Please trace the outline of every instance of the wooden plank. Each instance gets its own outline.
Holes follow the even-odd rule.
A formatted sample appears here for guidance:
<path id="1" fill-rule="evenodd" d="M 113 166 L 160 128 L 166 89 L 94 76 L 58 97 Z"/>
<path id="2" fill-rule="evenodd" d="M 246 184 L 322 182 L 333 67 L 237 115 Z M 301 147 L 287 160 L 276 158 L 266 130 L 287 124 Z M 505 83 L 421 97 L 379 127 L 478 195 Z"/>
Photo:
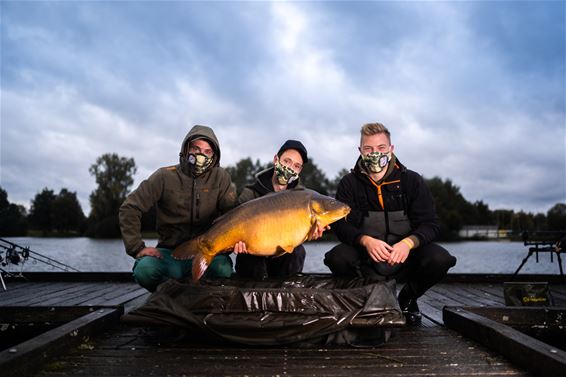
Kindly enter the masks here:
<path id="1" fill-rule="evenodd" d="M 63 291 L 58 292 L 58 294 L 48 295 L 41 302 L 42 305 L 58 305 L 65 306 L 76 305 L 72 301 L 77 299 L 81 300 L 82 298 L 91 294 L 96 294 L 102 289 L 104 289 L 104 283 L 67 283 L 69 286 L 69 288 Z M 112 289 L 111 286 L 105 289 Z"/>
<path id="2" fill-rule="evenodd" d="M 24 272 L 23 276 L 31 282 L 129 282 L 133 283 L 134 281 L 132 272 Z M 6 282 L 16 281 L 22 278 L 5 277 Z"/>
<path id="3" fill-rule="evenodd" d="M 37 322 L 67 322 L 86 314 L 93 310 L 92 308 L 78 307 L 79 306 L 69 307 L 53 307 L 49 306 L 45 307 L 31 306 L 2 306 L 0 309 L 0 322 L 10 324 L 25 324 Z"/>
<path id="4" fill-rule="evenodd" d="M 107 308 L 100 309 L 80 317 L 74 320 L 11 348 L 0 352 L 0 367 L 4 376 L 29 376 L 34 370 L 38 369 L 46 359 L 71 346 L 86 341 L 93 332 L 104 327 L 107 323 L 112 322 L 116 323 L 123 312 L 120 308 Z"/>
<path id="5" fill-rule="evenodd" d="M 179 340 L 169 343 L 158 337 L 159 331 L 147 332 L 141 328 L 122 327 L 108 332 L 93 342 L 94 348 L 86 351 L 74 350 L 70 354 L 54 360 L 52 369 L 45 368 L 38 376 L 55 376 L 59 375 L 90 376 L 165 375 L 177 376 L 188 375 L 210 376 L 231 375 L 263 376 L 267 375 L 292 376 L 366 376 L 370 375 L 397 376 L 528 376 L 524 371 L 519 370 L 504 359 L 451 331 L 440 327 L 428 328 L 403 328 L 384 345 L 376 348 L 328 347 L 321 346 L 309 347 L 223 347 L 200 345 L 189 340 Z"/>
<path id="6" fill-rule="evenodd" d="M 95 303 L 100 304 L 101 300 L 98 300 L 98 298 L 108 293 L 116 295 L 123 289 L 131 289 L 131 285 L 125 285 L 118 283 L 93 283 L 89 288 L 89 289 L 82 292 L 78 292 L 59 298 L 59 304 L 64 305 L 80 305 L 91 306 L 95 304 Z"/>
<path id="7" fill-rule="evenodd" d="M 120 287 L 121 288 L 104 294 L 91 300 L 93 302 L 101 302 L 110 303 L 110 305 L 116 305 L 121 303 L 127 300 L 132 299 L 143 293 L 148 292 L 138 285 L 132 284 L 124 285 Z"/>
<path id="8" fill-rule="evenodd" d="M 145 302 L 150 295 L 150 294 L 145 288 L 139 288 L 123 294 L 105 302 L 105 305 L 121 305 L 137 299 L 141 297 L 144 301 L 138 302 L 141 304 Z"/>
<path id="9" fill-rule="evenodd" d="M 51 283 L 50 287 L 49 285 L 37 290 L 33 289 L 33 284 L 27 292 L 11 299 L 1 301 L 3 305 L 31 305 L 39 303 L 43 300 L 47 299 L 51 297 L 63 294 L 66 291 L 71 290 L 74 288 L 79 289 L 81 284 L 77 283 L 70 286 L 69 283 Z"/>
<path id="10" fill-rule="evenodd" d="M 456 305 L 469 306 L 501 305 L 500 301 L 491 299 L 493 296 L 476 288 L 472 290 L 458 283 L 453 286 L 443 285 L 436 286 L 434 291 L 441 294 L 448 299 L 453 300 L 452 306 Z"/>
<path id="11" fill-rule="evenodd" d="M 422 297 L 417 300 L 422 315 L 430 320 L 436 324 L 441 325 L 443 324 L 442 319 L 442 309 L 431 305 L 429 297 L 426 293 Z"/>
<path id="12" fill-rule="evenodd" d="M 444 321 L 447 326 L 460 332 L 466 336 L 494 349 L 515 363 L 542 376 L 566 376 L 566 352 L 550 346 L 509 327 L 461 308 L 453 307 L 446 307 L 443 312 Z"/>

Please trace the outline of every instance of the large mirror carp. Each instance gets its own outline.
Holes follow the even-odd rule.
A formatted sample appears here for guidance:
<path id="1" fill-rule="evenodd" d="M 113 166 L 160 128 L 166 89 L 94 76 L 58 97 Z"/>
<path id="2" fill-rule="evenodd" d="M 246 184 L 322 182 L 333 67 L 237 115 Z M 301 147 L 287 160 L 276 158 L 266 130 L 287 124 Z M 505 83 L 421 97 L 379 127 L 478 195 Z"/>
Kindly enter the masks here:
<path id="1" fill-rule="evenodd" d="M 202 235 L 181 244 L 173 251 L 173 257 L 177 259 L 189 259 L 193 258 L 192 273 L 193 280 L 197 281 L 204 273 L 213 259 L 217 254 L 231 251 L 236 243 L 240 241 L 245 242 L 249 254 L 261 256 L 279 256 L 293 251 L 295 247 L 306 241 L 317 226 L 326 226 L 346 216 L 351 211 L 349 206 L 330 197 L 322 195 L 312 190 L 298 189 L 292 189 L 266 195 L 244 203 L 235 208 L 216 220 L 210 229 Z"/>

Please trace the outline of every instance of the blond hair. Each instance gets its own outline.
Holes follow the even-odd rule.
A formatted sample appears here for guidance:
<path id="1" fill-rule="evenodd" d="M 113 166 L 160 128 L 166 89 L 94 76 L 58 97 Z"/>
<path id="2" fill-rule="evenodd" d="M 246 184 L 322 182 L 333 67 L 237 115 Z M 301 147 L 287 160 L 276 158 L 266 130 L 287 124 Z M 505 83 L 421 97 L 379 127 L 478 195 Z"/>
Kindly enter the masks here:
<path id="1" fill-rule="evenodd" d="M 387 127 L 380 123 L 376 122 L 377 123 L 370 123 L 364 124 L 361 128 L 361 137 L 366 136 L 370 136 L 378 134 L 384 134 L 387 136 L 389 143 L 391 143 L 391 139 L 390 132 L 387 128 Z"/>

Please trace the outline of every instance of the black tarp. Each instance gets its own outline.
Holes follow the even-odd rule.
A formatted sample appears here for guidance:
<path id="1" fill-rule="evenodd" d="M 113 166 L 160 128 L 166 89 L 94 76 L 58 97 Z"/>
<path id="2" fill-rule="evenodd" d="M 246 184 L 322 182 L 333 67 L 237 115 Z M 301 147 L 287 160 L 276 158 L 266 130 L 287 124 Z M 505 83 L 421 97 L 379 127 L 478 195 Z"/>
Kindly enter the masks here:
<path id="1" fill-rule="evenodd" d="M 403 326 L 405 321 L 395 296 L 395 282 L 370 281 L 365 279 L 341 279 L 317 275 L 299 275 L 283 280 L 254 281 L 235 279 L 203 280 L 197 283 L 188 281 L 170 280 L 160 285 L 143 306 L 124 316 L 123 321 L 130 324 L 180 326 L 208 341 L 227 341 L 238 344 L 257 345 L 275 345 L 292 343 L 377 345 L 387 341 L 392 327 Z"/>

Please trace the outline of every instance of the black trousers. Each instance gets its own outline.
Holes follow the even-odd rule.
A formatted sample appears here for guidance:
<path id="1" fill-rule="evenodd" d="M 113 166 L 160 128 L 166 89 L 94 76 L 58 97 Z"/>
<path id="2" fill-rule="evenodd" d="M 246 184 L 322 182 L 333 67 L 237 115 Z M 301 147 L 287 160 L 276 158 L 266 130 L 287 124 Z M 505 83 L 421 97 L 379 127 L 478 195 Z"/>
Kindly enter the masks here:
<path id="1" fill-rule="evenodd" d="M 341 243 L 325 254 L 324 262 L 334 275 L 340 276 L 372 278 L 382 280 L 393 278 L 401 282 L 405 281 L 410 294 L 415 298 L 419 297 L 431 287 L 444 278 L 448 270 L 456 264 L 456 258 L 440 245 L 432 243 L 421 246 L 411 250 L 407 259 L 402 265 L 391 266 L 384 262 L 377 263 L 371 260 L 366 250 L 362 247 L 355 247 Z"/>
<path id="2" fill-rule="evenodd" d="M 299 244 L 292 253 L 287 253 L 278 257 L 270 257 L 258 256 L 247 254 L 237 254 L 235 269 L 238 276 L 242 277 L 258 279 L 264 279 L 268 277 L 287 277 L 302 272 L 306 254 L 305 248 Z"/>

